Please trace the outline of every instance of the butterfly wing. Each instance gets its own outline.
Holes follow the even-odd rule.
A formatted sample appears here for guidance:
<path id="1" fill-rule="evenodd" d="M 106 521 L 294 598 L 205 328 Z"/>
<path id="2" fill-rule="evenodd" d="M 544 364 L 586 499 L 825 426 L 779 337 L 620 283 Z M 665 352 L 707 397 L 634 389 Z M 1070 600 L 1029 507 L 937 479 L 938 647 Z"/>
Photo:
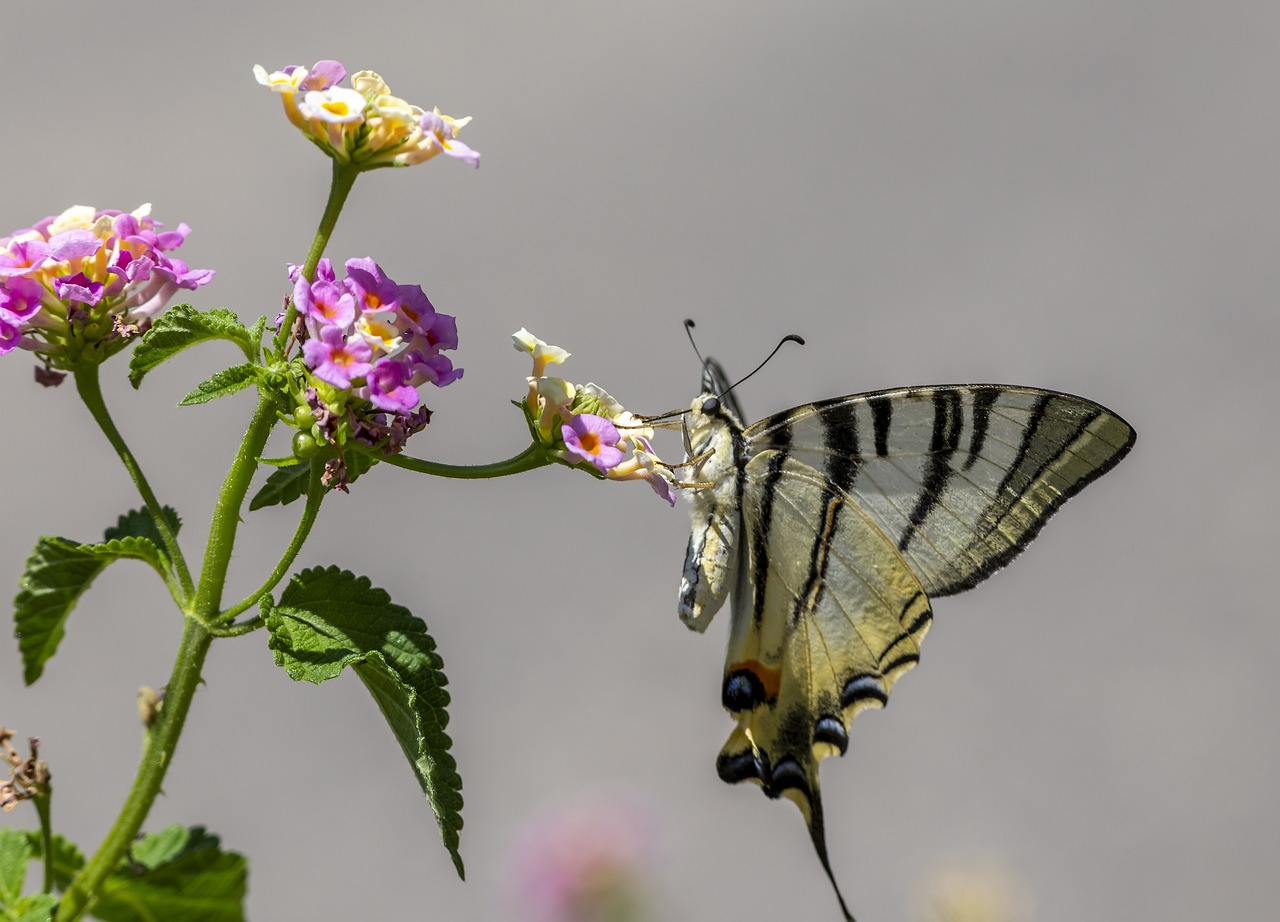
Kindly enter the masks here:
<path id="1" fill-rule="evenodd" d="M 947 594 L 972 586 L 1016 555 L 1063 502 L 1120 460 L 1134 442 L 1133 430 L 1117 416 L 1088 400 L 1027 388 L 980 385 L 919 388 L 851 396 L 804 406 L 763 420 L 742 432 L 733 482 L 741 506 L 731 635 L 721 698 L 738 723 L 718 757 L 718 771 L 726 782 L 756 781 L 770 797 L 786 796 L 799 806 L 824 869 L 835 885 L 827 855 L 818 771 L 821 759 L 846 751 L 851 720 L 864 708 L 883 706 L 896 679 L 914 664 L 932 616 L 926 593 Z"/>
<path id="2" fill-rule="evenodd" d="M 780 446 L 788 455 L 821 470 L 832 455 L 844 460 L 842 485 L 894 543 L 931 597 L 954 593 L 972 587 L 1015 557 L 1063 502 L 1115 465 L 1134 444 L 1135 432 L 1122 418 L 1096 403 L 1059 392 L 998 385 L 964 385 L 911 388 L 854 395 L 806 405 L 768 418 L 746 429 L 749 453 Z"/>
<path id="3" fill-rule="evenodd" d="M 835 481 L 831 470 L 821 472 L 776 448 L 757 453 L 745 467 L 742 518 L 746 560 L 740 565 L 722 695 L 723 704 L 738 720 L 716 763 L 725 782 L 757 781 L 769 797 L 786 796 L 800 808 L 820 859 L 837 893 L 847 919 L 851 918 L 835 883 L 827 855 L 818 771 L 820 759 L 846 752 L 850 722 L 863 708 L 883 706 L 895 680 L 918 660 L 918 646 L 931 621 L 930 605 L 918 580 L 880 528 Z"/>

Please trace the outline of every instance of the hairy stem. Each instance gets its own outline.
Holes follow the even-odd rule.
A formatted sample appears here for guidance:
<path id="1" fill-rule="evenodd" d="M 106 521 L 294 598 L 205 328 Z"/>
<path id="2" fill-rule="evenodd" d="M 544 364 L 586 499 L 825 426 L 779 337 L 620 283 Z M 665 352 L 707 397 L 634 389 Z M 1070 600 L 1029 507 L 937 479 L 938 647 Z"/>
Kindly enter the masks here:
<path id="1" fill-rule="evenodd" d="M 306 502 L 298 524 L 290 543 L 275 568 L 259 588 L 235 605 L 219 614 L 215 620 L 218 625 L 224 625 L 255 604 L 278 584 L 295 559 L 313 526 L 326 491 L 321 482 L 324 465 L 324 461 L 312 460 Z M 253 629 L 249 624 L 260 626 L 260 619 L 253 619 L 258 623 L 250 622 L 237 626 L 226 636 L 235 636 Z"/>
<path id="2" fill-rule="evenodd" d="M 302 268 L 302 277 L 309 282 L 314 281 L 316 269 L 335 227 L 341 211 L 359 173 L 359 169 L 338 163 L 335 159 L 332 165 L 331 184 L 328 198 L 321 220 Z M 276 335 L 276 347 L 283 352 L 290 336 L 297 313 L 296 307 L 291 300 Z"/>
<path id="3" fill-rule="evenodd" d="M 55 918 L 59 922 L 69 922 L 82 918 L 89 909 L 105 879 L 117 866 L 136 837 L 155 798 L 159 793 L 164 776 L 171 761 L 201 675 L 201 671 L 212 638 L 196 620 L 189 618 L 184 620 L 184 631 L 161 710 L 145 742 L 142 758 L 134 784 L 114 825 L 93 857 L 75 877 L 61 899 Z"/>
<path id="4" fill-rule="evenodd" d="M 43 877 L 43 892 L 48 894 L 53 892 L 54 884 L 53 836 L 51 818 L 51 803 L 52 787 L 47 781 L 42 790 L 32 799 L 39 819 L 44 872 Z"/>
<path id="5" fill-rule="evenodd" d="M 163 508 L 150 486 L 136 459 L 116 427 L 106 407 L 100 387 L 99 364 L 86 364 L 77 365 L 74 377 L 79 394 L 106 437 L 119 456 L 142 498 L 161 537 L 180 584 L 180 591 L 175 594 L 180 605 L 185 605 L 193 590 L 192 577 L 175 535 L 162 512 Z"/>
<path id="6" fill-rule="evenodd" d="M 522 452 L 506 460 L 483 465 L 454 465 L 428 461 L 397 454 L 382 459 L 384 463 L 405 469 L 436 476 L 459 479 L 480 479 L 500 477 L 520 473 L 550 464 L 552 460 L 547 454 L 545 446 L 539 443 L 533 443 Z"/>
<path id="7" fill-rule="evenodd" d="M 192 610 L 184 621 L 183 635 L 161 709 L 145 741 L 143 755 L 132 788 L 113 827 L 93 857 L 75 877 L 58 906 L 56 922 L 72 922 L 83 917 L 90 908 L 107 876 L 117 867 L 141 829 L 171 763 L 196 690 L 201 681 L 201 673 L 213 636 L 203 625 L 217 614 L 239 522 L 240 511 L 259 457 L 275 420 L 273 401 L 261 396 L 249 426 L 221 489 L 212 520 L 204 563 Z"/>

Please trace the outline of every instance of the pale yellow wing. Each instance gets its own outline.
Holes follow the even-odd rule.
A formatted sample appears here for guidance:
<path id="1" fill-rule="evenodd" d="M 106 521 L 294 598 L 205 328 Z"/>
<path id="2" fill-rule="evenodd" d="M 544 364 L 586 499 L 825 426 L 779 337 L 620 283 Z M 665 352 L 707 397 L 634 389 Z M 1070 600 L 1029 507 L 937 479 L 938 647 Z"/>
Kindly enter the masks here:
<path id="1" fill-rule="evenodd" d="M 1007 385 L 947 385 L 905 388 L 836 398 L 798 407 L 762 420 L 745 430 L 749 454 L 774 448 L 820 471 L 834 470 L 836 479 L 893 542 L 931 596 L 951 594 L 971 587 L 1014 558 L 1037 533 L 1046 520 L 1070 497 L 1115 465 L 1133 446 L 1135 432 L 1122 418 L 1096 403 L 1064 393 Z"/>
<path id="2" fill-rule="evenodd" d="M 882 529 L 831 478 L 780 450 L 764 450 L 749 461 L 743 470 L 742 549 L 722 698 L 738 723 L 718 757 L 717 768 L 725 782 L 757 781 L 769 797 L 785 796 L 799 806 L 822 864 L 835 885 L 826 850 L 818 768 L 820 759 L 846 751 L 850 722 L 860 710 L 885 704 L 895 679 L 918 661 L 918 646 L 931 621 L 930 606 L 920 583 Z"/>

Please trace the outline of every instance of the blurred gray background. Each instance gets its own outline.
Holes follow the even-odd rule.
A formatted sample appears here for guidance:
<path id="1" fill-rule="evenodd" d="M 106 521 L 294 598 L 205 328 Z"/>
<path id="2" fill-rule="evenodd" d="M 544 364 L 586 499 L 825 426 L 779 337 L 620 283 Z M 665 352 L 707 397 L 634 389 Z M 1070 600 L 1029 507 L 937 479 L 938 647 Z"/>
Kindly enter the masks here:
<path id="1" fill-rule="evenodd" d="M 412 446 L 435 460 L 484 463 L 516 452 L 526 436 L 508 401 L 521 395 L 528 364 L 507 338 L 521 325 L 574 353 L 565 375 L 598 382 L 640 413 L 687 406 L 699 374 L 679 321 L 696 317 L 702 348 L 741 373 L 788 331 L 807 336 L 740 392 L 755 417 L 825 396 L 906 384 L 987 381 L 1040 385 L 1090 396 L 1123 414 L 1140 433 L 1129 459 L 1070 504 L 1015 564 L 970 594 L 940 600 L 921 666 L 897 686 L 890 709 L 857 720 L 850 754 L 823 769 L 831 863 L 862 922 L 927 918 L 925 893 L 941 875 L 994 866 L 1015 883 L 1035 920 L 1271 918 L 1280 900 L 1276 618 L 1267 573 L 1275 571 L 1276 349 L 1280 296 L 1280 5 L 1242 0 L 728 2 L 353 5 L 315 2 L 172 4 L 125 10 L 95 3 L 5 4 L 7 99 L 0 226 L 21 227 L 74 203 L 128 209 L 150 200 L 159 219 L 195 228 L 181 256 L 220 275 L 192 300 L 252 317 L 279 309 L 288 261 L 302 261 L 327 191 L 328 162 L 302 139 L 249 71 L 331 57 L 382 73 L 398 96 L 475 120 L 462 138 L 485 155 L 479 172 L 452 161 L 362 177 L 331 246 L 335 260 L 372 254 L 399 282 L 421 281 L 439 309 L 458 315 L 464 380 L 427 398 L 437 416 Z M 713 760 L 732 723 L 719 706 L 725 616 L 699 637 L 677 622 L 673 604 L 688 524 L 641 485 L 606 485 L 559 468 L 492 483 L 448 483 L 385 468 L 327 503 L 300 565 L 336 562 L 368 576 L 429 622 L 451 676 L 453 740 L 464 783 L 466 884 L 455 878 L 426 803 L 370 698 L 352 675 L 318 688 L 295 684 L 273 665 L 262 634 L 216 644 L 183 741 L 149 825 L 204 823 L 251 859 L 249 910 L 253 919 L 523 919 L 509 855 L 522 829 L 589 796 L 646 802 L 662 846 L 648 883 L 656 920 L 838 919 L 837 909 L 795 809 L 717 780 Z M 139 744 L 135 689 L 165 682 L 181 627 L 161 587 L 137 564 L 110 567 L 74 614 L 63 647 L 35 688 L 23 688 L 15 643 L 0 644 L 0 723 L 40 736 L 56 777 L 56 827 L 90 849 L 106 830 L 133 776 Z M 138 501 L 72 389 L 35 387 L 27 355 L 0 360 L 8 476 L 0 538 L 10 588 L 40 533 L 92 539 Z M 197 559 L 215 492 L 252 405 L 249 394 L 180 411 L 178 397 L 235 355 L 216 344 L 163 367 L 133 393 L 122 357 L 103 372 L 109 402 L 161 495 L 185 515 L 184 542 Z M 228 598 L 256 586 L 292 530 L 297 506 L 247 515 Z"/>

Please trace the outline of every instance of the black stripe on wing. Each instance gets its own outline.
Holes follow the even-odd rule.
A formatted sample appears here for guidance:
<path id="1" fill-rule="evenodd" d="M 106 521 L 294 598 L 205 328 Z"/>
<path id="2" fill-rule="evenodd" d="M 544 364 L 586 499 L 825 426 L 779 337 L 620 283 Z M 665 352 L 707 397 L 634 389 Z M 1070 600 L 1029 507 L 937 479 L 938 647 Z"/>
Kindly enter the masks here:
<path id="1" fill-rule="evenodd" d="M 930 446 L 921 490 L 908 519 L 908 524 L 897 542 L 899 551 L 905 552 L 918 529 L 941 500 L 953 469 L 951 461 L 959 445 L 961 429 L 963 425 L 960 394 L 953 390 L 937 390 L 932 397 L 934 416 Z"/>
<path id="2" fill-rule="evenodd" d="M 1137 433 L 1122 418 L 1101 406 L 1086 400 L 1062 393 L 1041 391 L 1033 405 L 1016 455 L 996 490 L 996 500 L 983 516 L 979 524 L 981 529 L 972 546 L 976 547 L 988 536 L 994 534 L 1023 498 L 1049 469 L 1076 451 L 1077 442 L 1103 417 L 1115 422 L 1126 434 L 1125 440 L 1119 445 L 1103 442 L 1111 450 L 1108 456 L 1062 488 L 1055 487 L 1056 495 L 1045 501 L 1043 507 L 1013 541 L 998 553 L 985 557 L 981 566 L 954 583 L 930 589 L 930 594 L 935 597 L 957 593 L 973 587 L 1010 562 L 1037 536 L 1045 524 L 1064 503 L 1118 464 L 1133 447 Z M 1053 438 L 1043 434 L 1049 425 L 1061 425 L 1070 416 L 1054 414 L 1054 405 L 1059 402 L 1077 406 L 1082 404 L 1092 407 L 1091 411 L 1080 415 L 1066 433 Z M 1034 450 L 1047 444 L 1057 445 L 1055 450 L 1041 458 Z"/>
<path id="3" fill-rule="evenodd" d="M 775 453 L 770 459 L 766 475 L 761 487 L 761 510 L 751 537 L 750 554 L 750 566 L 755 578 L 752 618 L 757 627 L 762 622 L 769 574 L 769 547 L 774 515 L 773 510 L 777 484 L 782 477 L 790 443 L 790 427 L 783 426 L 773 433 L 773 440 Z M 741 490 L 747 479 L 745 467 L 748 460 L 744 458 L 739 468 L 738 482 Z M 741 437 L 735 432 L 735 439 Z"/>
<path id="4" fill-rule="evenodd" d="M 984 446 L 990 423 L 991 409 L 1001 392 L 995 388 L 979 389 L 975 394 L 972 414 L 973 422 L 968 449 L 968 456 L 965 461 L 963 467 L 966 471 L 970 469 L 978 459 Z"/>
<path id="5" fill-rule="evenodd" d="M 839 527 L 839 519 L 861 462 L 856 416 L 853 406 L 845 403 L 822 415 L 826 452 L 824 462 L 825 483 L 821 498 L 820 527 L 815 530 L 810 569 L 802 590 L 796 597 L 791 618 L 793 627 L 804 614 L 817 608 L 823 594 L 831 546 Z"/>

